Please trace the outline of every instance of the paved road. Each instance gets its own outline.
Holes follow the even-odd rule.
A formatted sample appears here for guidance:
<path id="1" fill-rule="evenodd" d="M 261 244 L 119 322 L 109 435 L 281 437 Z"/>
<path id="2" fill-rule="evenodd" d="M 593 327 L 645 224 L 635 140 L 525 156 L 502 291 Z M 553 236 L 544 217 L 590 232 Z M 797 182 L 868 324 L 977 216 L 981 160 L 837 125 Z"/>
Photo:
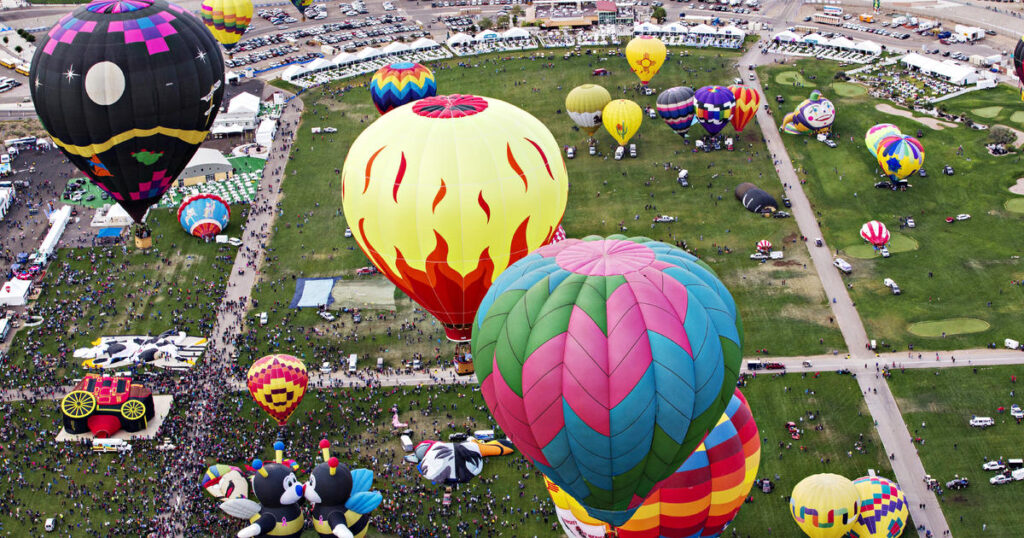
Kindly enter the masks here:
<path id="1" fill-rule="evenodd" d="M 802 235 L 809 239 L 808 249 L 851 357 L 853 364 L 874 360 L 874 353 L 868 349 L 868 338 L 863 324 L 838 270 L 833 267 L 831 250 L 825 242 L 821 247 L 815 246 L 814 239 L 822 236 L 816 215 L 805 194 L 775 124 L 763 106 L 756 115 L 769 150 L 775 158 L 779 179 L 792 203 L 792 211 Z M 922 479 L 925 473 L 902 416 L 885 380 L 878 374 L 871 376 L 869 371 L 868 375 L 858 375 L 857 379 L 875 423 L 878 433 L 887 453 L 893 456 L 892 466 L 895 478 L 907 495 L 911 516 L 916 524 L 930 530 L 937 536 L 944 536 L 948 526 L 934 493 L 926 488 Z M 763 54 L 755 47 L 741 58 L 739 69 L 742 77 L 747 65 L 767 63 L 770 57 Z M 766 97 L 759 80 L 748 81 Z M 821 151 L 830 151 L 823 144 Z M 811 144 L 818 143 L 811 138 Z"/>

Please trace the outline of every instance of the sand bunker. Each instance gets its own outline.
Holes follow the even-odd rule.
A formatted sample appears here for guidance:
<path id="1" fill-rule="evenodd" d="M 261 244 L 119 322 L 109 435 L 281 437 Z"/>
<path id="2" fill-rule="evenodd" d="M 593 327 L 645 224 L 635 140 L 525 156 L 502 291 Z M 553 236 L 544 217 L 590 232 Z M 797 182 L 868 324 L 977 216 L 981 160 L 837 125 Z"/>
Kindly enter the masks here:
<path id="1" fill-rule="evenodd" d="M 916 121 L 934 130 L 942 130 L 945 128 L 955 128 L 956 124 L 932 118 L 915 116 L 907 110 L 898 109 L 885 103 L 875 105 L 876 110 L 888 114 L 902 117 Z"/>
<path id="2" fill-rule="evenodd" d="M 1013 186 L 1009 187 L 1009 192 L 1020 195 L 1024 195 L 1024 178 L 1019 178 Z"/>

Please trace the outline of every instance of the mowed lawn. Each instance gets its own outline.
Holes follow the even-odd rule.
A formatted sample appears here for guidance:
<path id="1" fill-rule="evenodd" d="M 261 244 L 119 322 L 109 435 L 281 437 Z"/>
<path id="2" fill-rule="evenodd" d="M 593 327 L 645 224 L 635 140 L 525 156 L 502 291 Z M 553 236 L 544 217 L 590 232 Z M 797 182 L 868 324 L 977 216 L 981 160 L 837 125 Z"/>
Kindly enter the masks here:
<path id="1" fill-rule="evenodd" d="M 782 190 L 755 124 L 749 124 L 732 152 L 695 153 L 659 119 L 646 118 L 634 140 L 640 157 L 615 161 L 610 157 L 615 143 L 603 129 L 596 134 L 604 156 L 587 156 L 586 135 L 576 129 L 564 110 L 564 97 L 576 84 L 599 83 L 616 98 L 626 97 L 653 108 L 656 96 L 642 96 L 633 89 L 637 81 L 622 57 L 597 54 L 563 59 L 561 50 L 542 58 L 485 56 L 461 60 L 472 66 L 459 66 L 455 60 L 433 64 L 440 93 L 474 93 L 496 97 L 521 107 L 545 123 L 561 145 L 577 147 L 577 158 L 567 161 L 571 187 L 564 225 L 570 237 L 617 234 L 624 225 L 627 235 L 643 235 L 668 242 L 683 241 L 718 272 L 738 302 L 746 331 L 746 352 L 762 349 L 781 355 L 823 353 L 843 347 L 840 333 L 831 327 L 826 299 L 809 261 L 793 219 L 764 219 L 744 210 L 732 195 L 736 184 L 752 180 L 779 198 Z M 346 225 L 341 208 L 339 173 L 350 143 L 377 115 L 361 78 L 304 93 L 306 110 L 286 176 L 281 212 L 269 243 L 269 261 L 255 297 L 270 316 L 270 330 L 281 331 L 321 324 L 313 311 L 292 312 L 286 308 L 295 290 L 293 277 L 332 276 L 352 277 L 356 268 L 369 264 L 353 240 L 342 235 Z M 682 58 L 674 48 L 670 59 L 651 83 L 657 91 L 675 85 L 729 84 L 735 76 L 736 53 L 688 50 Z M 343 344 L 345 351 L 382 355 L 393 364 L 413 351 L 428 352 L 399 344 L 396 338 L 375 332 L 374 339 L 363 338 Z M 759 239 L 767 239 L 786 252 L 784 261 L 760 265 L 747 257 Z M 281 345 L 299 355 L 332 342 L 314 337 Z M 678 173 L 665 162 L 689 170 L 692 188 L 680 188 L 675 181 Z M 652 226 L 652 219 L 660 213 L 679 217 L 679 222 Z M 338 128 L 337 134 L 310 134 L 315 126 Z M 408 317 L 409 302 L 399 300 L 399 319 Z M 590 71 L 599 67 L 610 70 L 609 77 L 592 77 Z M 433 342 L 446 355 L 450 350 L 446 342 Z M 694 137 L 703 134 L 703 128 L 693 127 Z"/>
<path id="2" fill-rule="evenodd" d="M 1021 385 L 1010 380 L 1012 375 L 1024 380 L 1024 366 L 965 367 L 930 370 L 894 371 L 889 384 L 912 435 L 920 437 L 925 441 L 917 449 L 927 473 L 940 482 L 945 491 L 940 500 L 947 521 L 954 536 L 1018 537 L 1020 533 L 1020 512 L 1009 508 L 1024 494 L 1024 483 L 1014 482 L 1003 485 L 991 485 L 988 480 L 996 473 L 981 470 L 985 461 L 1001 458 L 1024 458 L 1024 428 L 1009 416 L 1010 405 L 1024 403 L 1020 395 Z M 969 477 L 970 487 L 962 491 L 945 490 L 945 483 L 957 475 Z M 972 416 L 988 416 L 995 419 L 996 425 L 986 429 L 972 428 L 968 424 Z M 1001 414 L 996 411 L 1003 406 L 1007 411 Z M 988 526 L 986 532 L 982 533 L 982 525 Z"/>
<path id="3" fill-rule="evenodd" d="M 178 223 L 175 210 L 152 209 L 148 221 L 153 233 L 153 248 L 145 251 L 136 249 L 132 237 L 128 236 L 127 247 L 63 248 L 49 266 L 43 282 L 41 296 L 32 304 L 31 312 L 45 319 L 39 327 L 22 327 L 14 337 L 9 352 L 13 364 L 53 380 L 70 379 L 82 375 L 81 361 L 72 357 L 73 351 L 103 336 L 158 334 L 172 329 L 196 336 L 208 336 L 215 311 L 209 306 L 220 301 L 237 248 L 228 245 L 204 242 L 187 234 Z M 236 205 L 228 232 L 236 233 L 244 220 L 243 208 Z M 7 376 L 11 385 L 39 386 L 39 379 Z"/>
<path id="4" fill-rule="evenodd" d="M 831 149 L 807 136 L 782 134 L 829 244 L 853 266 L 853 275 L 845 277 L 870 337 L 900 350 L 912 343 L 916 349 L 957 349 L 983 346 L 1014 334 L 1024 310 L 1024 266 L 1018 258 L 1024 248 L 1024 214 L 1006 211 L 1005 202 L 1019 197 L 1006 190 L 1024 175 L 1024 165 L 1018 155 L 993 157 L 985 149 L 988 133 L 961 126 L 937 131 L 910 119 L 879 112 L 874 105 L 888 102 L 861 96 L 840 95 L 829 83 L 840 67 L 832 62 L 801 60 L 794 64 L 768 66 L 758 70 L 778 122 L 817 86 L 836 106 L 837 148 Z M 880 179 L 877 162 L 864 145 L 865 130 L 878 123 L 892 123 L 914 137 L 920 129 L 928 177 L 910 177 L 913 187 L 906 192 L 872 188 Z M 945 108 L 968 113 L 984 124 L 1004 123 L 1020 128 L 1011 118 L 1020 98 L 1011 88 L 1003 87 L 975 92 L 939 104 Z M 892 231 L 896 248 L 889 259 L 864 256 L 859 227 L 869 220 L 880 220 Z M 908 331 L 912 323 L 945 320 L 953 318 L 976 318 L 967 325 L 951 321 L 933 336 L 918 336 Z M 983 106 L 1002 106 L 994 119 L 984 118 L 970 111 Z M 882 283 L 885 278 L 895 279 L 903 295 L 894 297 Z M 900 230 L 899 216 L 915 218 L 917 228 Z M 971 215 L 971 220 L 949 224 L 944 218 L 964 213 Z M 953 177 L 941 173 L 945 164 L 955 168 Z M 779 93 L 787 99 L 780 109 L 774 102 Z M 987 330 L 974 331 L 988 323 Z M 803 74 L 799 80 L 789 73 Z M 962 144 L 963 155 L 955 154 Z"/>
<path id="5" fill-rule="evenodd" d="M 759 428 L 762 441 L 761 463 L 758 478 L 769 478 L 776 486 L 772 494 L 765 494 L 755 487 L 751 492 L 753 502 L 744 504 L 732 526 L 739 536 L 769 536 L 767 529 L 771 528 L 771 536 L 795 537 L 804 536 L 791 518 L 787 498 L 796 484 L 808 475 L 824 472 L 836 473 L 852 479 L 867 475 L 869 469 L 874 469 L 878 475 L 894 479 L 886 453 L 875 431 L 872 420 L 855 378 L 830 372 L 821 372 L 817 378 L 813 374 L 759 375 L 740 389 L 747 399 Z M 803 430 L 800 440 L 792 440 L 784 425 L 790 421 L 798 423 Z M 824 428 L 820 431 L 814 429 L 818 425 Z M 808 413 L 815 415 L 813 421 Z"/>

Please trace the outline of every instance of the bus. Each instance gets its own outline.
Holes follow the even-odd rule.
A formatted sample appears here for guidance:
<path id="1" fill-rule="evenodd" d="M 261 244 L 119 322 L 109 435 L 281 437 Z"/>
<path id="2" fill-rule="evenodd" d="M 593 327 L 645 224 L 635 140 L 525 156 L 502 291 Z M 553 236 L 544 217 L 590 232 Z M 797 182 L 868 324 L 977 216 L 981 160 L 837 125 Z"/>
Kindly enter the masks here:
<path id="1" fill-rule="evenodd" d="M 22 63 L 18 65 L 14 68 L 15 72 L 16 72 L 25 76 L 30 76 L 30 68 L 29 64 Z"/>
<path id="2" fill-rule="evenodd" d="M 843 8 L 838 6 L 824 6 L 823 11 L 825 14 L 837 16 L 841 16 L 843 13 Z"/>
<path id="3" fill-rule="evenodd" d="M 15 59 L 8 56 L 0 56 L 0 65 L 9 69 L 14 69 L 18 63 Z"/>

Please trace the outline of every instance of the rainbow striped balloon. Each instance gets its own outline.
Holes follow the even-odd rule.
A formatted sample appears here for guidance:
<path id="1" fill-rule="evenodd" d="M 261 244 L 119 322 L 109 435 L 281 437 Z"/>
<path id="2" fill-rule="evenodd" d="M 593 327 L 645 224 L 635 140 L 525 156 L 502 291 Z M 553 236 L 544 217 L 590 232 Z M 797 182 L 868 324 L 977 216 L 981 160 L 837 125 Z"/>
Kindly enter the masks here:
<path id="1" fill-rule="evenodd" d="M 921 168 L 925 154 L 922 144 L 914 137 L 900 134 L 886 137 L 879 141 L 877 148 L 877 160 L 884 173 L 892 178 L 903 179 L 915 173 Z"/>
<path id="2" fill-rule="evenodd" d="M 410 62 L 399 62 L 383 66 L 373 76 L 369 86 L 372 100 L 379 113 L 383 115 L 393 109 L 417 100 L 436 95 L 437 91 L 436 82 L 432 71 L 422 64 Z"/>
<path id="3" fill-rule="evenodd" d="M 538 249 L 502 272 L 483 300 L 475 318 L 472 345 L 483 397 L 497 422 L 526 457 L 563 490 L 582 503 L 593 518 L 616 526 L 626 522 L 658 483 L 673 474 L 713 428 L 731 400 L 741 360 L 742 328 L 732 296 L 707 265 L 681 249 L 642 237 L 611 236 L 607 239 L 593 236 L 582 240 L 570 239 Z"/>
<path id="4" fill-rule="evenodd" d="M 253 3 L 249 0 L 203 0 L 200 14 L 204 23 L 214 36 L 224 47 L 229 52 L 239 41 L 249 25 L 253 14 Z"/>
<path id="5" fill-rule="evenodd" d="M 760 459 L 760 441 L 757 427 L 748 404 L 740 392 L 736 390 L 725 412 L 704 441 L 676 472 L 648 497 L 630 520 L 623 525 L 614 529 L 590 517 L 581 505 L 550 481 L 545 482 L 556 508 L 556 512 L 565 533 L 572 538 L 603 537 L 611 533 L 621 538 L 647 538 L 659 536 L 684 537 L 705 537 L 718 536 L 739 511 L 755 479 Z"/>

